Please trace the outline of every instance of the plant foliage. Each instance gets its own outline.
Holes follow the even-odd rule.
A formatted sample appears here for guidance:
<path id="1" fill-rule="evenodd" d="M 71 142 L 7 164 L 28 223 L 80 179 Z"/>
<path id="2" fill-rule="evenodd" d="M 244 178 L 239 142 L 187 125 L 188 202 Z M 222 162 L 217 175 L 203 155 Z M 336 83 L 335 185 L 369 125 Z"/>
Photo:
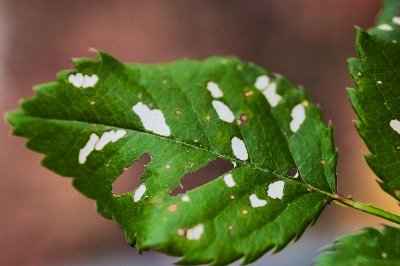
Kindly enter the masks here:
<path id="1" fill-rule="evenodd" d="M 371 228 L 364 228 L 361 232 L 339 238 L 334 244 L 326 248 L 325 249 L 325 253 L 319 257 L 314 262 L 316 266 L 330 266 L 335 265 L 350 266 L 393 266 L 400 265 L 400 231 L 396 228 L 385 226 L 381 231 Z"/>
<path id="2" fill-rule="evenodd" d="M 400 169 L 400 87 L 399 83 L 400 77 L 400 19 L 397 15 L 400 8 L 400 1 L 387 0 L 377 20 L 377 26 L 365 31 L 357 28 L 356 46 L 359 58 L 349 60 L 349 67 L 351 75 L 356 85 L 356 89 L 349 89 L 349 96 L 354 109 L 360 119 L 356 123 L 357 130 L 370 150 L 370 154 L 366 155 L 366 159 L 370 167 L 381 179 L 380 186 L 399 201 L 400 197 L 400 177 L 397 173 Z M 381 230 L 367 228 L 359 233 L 340 238 L 332 245 L 326 248 L 324 253 L 315 260 L 315 264 L 319 266 L 340 265 L 374 266 L 379 265 L 391 266 L 400 265 L 400 229 L 386 226 Z"/>
<path id="3" fill-rule="evenodd" d="M 324 124 L 320 111 L 309 99 L 302 88 L 296 87 L 280 75 L 272 76 L 258 66 L 229 57 L 213 57 L 204 61 L 182 60 L 167 64 L 151 65 L 124 64 L 102 52 L 97 52 L 98 60 L 86 59 L 74 59 L 76 70 L 60 72 L 56 82 L 36 86 L 36 96 L 23 101 L 20 109 L 9 114 L 8 121 L 14 126 L 14 134 L 28 138 L 28 147 L 45 155 L 43 164 L 60 175 L 72 177 L 74 186 L 85 195 L 96 201 L 98 210 L 103 216 L 115 220 L 123 230 L 129 243 L 141 250 L 152 248 L 181 257 L 180 264 L 211 263 L 215 265 L 227 264 L 242 257 L 244 263 L 252 262 L 269 250 L 279 251 L 293 239 L 298 239 L 306 228 L 315 221 L 336 188 L 336 153 L 332 139 L 332 128 Z M 235 163 L 235 168 L 215 180 L 184 194 L 172 196 L 170 192 L 180 184 L 180 180 L 185 174 L 197 171 L 218 157 Z M 149 154 L 152 159 L 146 168 L 139 187 L 123 195 L 113 195 L 111 186 L 121 173 L 144 154 Z M 289 169 L 297 169 L 297 175 L 288 175 Z"/>
<path id="4" fill-rule="evenodd" d="M 357 28 L 356 46 L 359 58 L 349 59 L 349 69 L 357 88 L 348 90 L 352 105 L 359 118 L 356 124 L 357 130 L 370 150 L 370 154 L 366 155 L 366 160 L 372 169 L 382 181 L 380 184 L 383 189 L 398 200 L 400 200 L 400 107 L 400 17 L 395 16 L 400 8 L 400 1 L 386 1 L 386 4 L 378 20 L 378 25 L 366 31 Z"/>
<path id="5" fill-rule="evenodd" d="M 73 178 L 73 184 L 80 192 L 96 201 L 98 210 L 104 217 L 115 220 L 124 232 L 128 243 L 139 250 L 156 249 L 171 255 L 180 256 L 180 264 L 203 264 L 224 265 L 243 257 L 243 264 L 251 263 L 271 249 L 276 253 L 294 239 L 298 239 L 309 225 L 315 222 L 325 205 L 331 201 L 375 214 L 385 212 L 377 208 L 336 195 L 336 166 L 337 156 L 332 137 L 332 126 L 324 124 L 320 111 L 310 100 L 302 88 L 296 87 L 281 75 L 272 75 L 256 65 L 231 57 L 213 57 L 203 61 L 185 60 L 153 65 L 124 64 L 107 54 L 96 50 L 97 60 L 84 58 L 74 59 L 75 69 L 59 72 L 56 82 L 36 86 L 36 96 L 22 101 L 20 109 L 12 112 L 7 117 L 14 130 L 14 134 L 27 138 L 29 148 L 44 154 L 43 165 L 61 175 Z M 380 185 L 387 193 L 400 200 L 400 36 L 400 1 L 387 0 L 377 20 L 377 26 L 366 31 L 358 28 L 356 43 L 358 58 L 349 60 L 349 68 L 357 89 L 349 89 L 349 98 L 359 118 L 355 125 L 370 151 L 366 158 L 369 165 L 381 180 Z M 386 225 L 381 231 L 368 228 L 357 234 L 341 237 L 314 261 L 316 265 L 400 265 L 400 230 Z M 179 186 L 182 176 L 198 171 L 217 158 L 232 162 L 233 169 L 212 181 L 182 194 L 173 195 L 172 191 Z M 144 155 L 151 155 L 151 162 L 147 165 L 138 187 L 121 195 L 112 194 L 113 183 L 132 164 Z M 398 221 L 398 215 L 380 215 L 392 221 Z"/>

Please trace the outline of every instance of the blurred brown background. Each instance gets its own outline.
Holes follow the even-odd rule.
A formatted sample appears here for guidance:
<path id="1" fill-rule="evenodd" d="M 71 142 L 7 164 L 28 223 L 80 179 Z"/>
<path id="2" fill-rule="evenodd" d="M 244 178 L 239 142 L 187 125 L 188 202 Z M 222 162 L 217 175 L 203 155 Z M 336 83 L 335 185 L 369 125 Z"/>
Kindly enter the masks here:
<path id="1" fill-rule="evenodd" d="M 32 85 L 54 80 L 56 71 L 72 67 L 69 57 L 92 56 L 88 51 L 89 46 L 107 51 L 123 61 L 147 63 L 163 62 L 183 57 L 202 58 L 212 55 L 236 55 L 245 60 L 252 61 L 274 72 L 282 73 L 294 82 L 305 86 L 314 100 L 322 106 L 326 121 L 331 120 L 335 126 L 336 144 L 340 151 L 339 172 L 339 192 L 393 211 L 399 212 L 395 202 L 375 185 L 375 178 L 364 162 L 361 151 L 366 151 L 351 122 L 355 117 L 346 96 L 345 87 L 353 85 L 347 73 L 346 58 L 354 56 L 354 25 L 370 27 L 379 8 L 378 0 L 310 0 L 196 1 L 192 0 L 114 1 L 0 0 L 0 110 L 2 114 L 17 107 L 18 99 L 32 96 Z M 0 265 L 170 265 L 176 259 L 155 253 L 146 253 L 142 256 L 126 245 L 122 232 L 111 222 L 98 215 L 91 200 L 85 198 L 72 188 L 69 179 L 61 178 L 39 165 L 41 156 L 25 148 L 23 139 L 10 136 L 10 126 L 0 122 L 0 211 Z M 318 222 L 296 243 L 275 256 L 267 255 L 253 265 L 309 265 L 319 248 L 343 233 L 353 231 L 367 225 L 376 226 L 384 221 L 353 210 L 331 205 L 325 211 Z"/>

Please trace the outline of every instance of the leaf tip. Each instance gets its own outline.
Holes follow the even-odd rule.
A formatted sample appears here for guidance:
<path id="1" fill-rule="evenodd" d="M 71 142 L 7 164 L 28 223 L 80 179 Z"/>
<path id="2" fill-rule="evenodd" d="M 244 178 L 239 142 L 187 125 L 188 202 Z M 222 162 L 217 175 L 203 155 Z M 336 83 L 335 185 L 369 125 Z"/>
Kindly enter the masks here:
<path id="1" fill-rule="evenodd" d="M 13 110 L 4 114 L 4 120 L 13 127 L 15 128 L 17 124 L 18 117 L 23 111 L 19 109 L 15 110 Z"/>
<path id="2" fill-rule="evenodd" d="M 89 47 L 88 50 L 90 52 L 96 54 L 100 52 L 98 49 L 91 47 Z"/>

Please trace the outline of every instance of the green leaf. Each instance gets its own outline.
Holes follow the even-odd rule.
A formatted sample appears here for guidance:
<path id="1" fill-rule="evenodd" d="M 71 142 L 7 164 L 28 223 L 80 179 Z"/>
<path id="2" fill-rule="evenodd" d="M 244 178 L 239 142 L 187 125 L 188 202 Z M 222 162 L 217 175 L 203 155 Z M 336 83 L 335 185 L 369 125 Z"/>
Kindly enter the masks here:
<path id="1" fill-rule="evenodd" d="M 400 1 L 396 0 L 383 0 L 383 7 L 378 16 L 376 22 L 377 25 L 385 24 L 386 23 L 390 23 L 393 18 L 399 14 L 398 10 L 400 9 Z"/>
<path id="2" fill-rule="evenodd" d="M 244 257 L 244 263 L 251 263 L 269 250 L 279 251 L 293 239 L 299 238 L 305 229 L 315 221 L 336 188 L 335 168 L 337 156 L 332 139 L 332 127 L 324 125 L 319 108 L 311 103 L 302 88 L 297 88 L 280 75 L 272 76 L 258 66 L 232 58 L 213 57 L 204 61 L 184 60 L 158 65 L 123 64 L 105 53 L 98 52 L 99 60 L 83 59 L 74 60 L 77 71 L 64 71 L 59 74 L 57 82 L 36 86 L 36 96 L 22 102 L 22 108 L 9 114 L 8 120 L 14 127 L 14 133 L 29 139 L 27 147 L 45 154 L 43 165 L 64 176 L 73 177 L 73 185 L 85 195 L 96 200 L 98 210 L 103 215 L 116 221 L 124 231 L 128 242 L 141 250 L 153 248 L 172 255 L 181 256 L 181 264 L 208 263 L 223 265 Z M 197 171 L 218 157 L 237 164 L 229 173 L 182 195 L 171 196 L 172 189 L 178 187 L 180 180 L 185 174 Z M 139 187 L 135 190 L 122 195 L 112 195 L 112 184 L 127 167 L 144 154 L 150 154 L 152 158 L 146 168 Z M 293 168 L 298 169 L 298 175 L 291 177 L 286 173 Z"/>
<path id="3" fill-rule="evenodd" d="M 382 181 L 380 184 L 383 189 L 398 200 L 400 200 L 400 177 L 399 173 L 400 165 L 400 45 L 400 17 L 386 17 L 397 13 L 399 7 L 398 1 L 387 1 L 387 5 L 382 14 L 380 21 L 384 21 L 384 23 L 368 30 L 357 29 L 356 46 L 359 58 L 349 60 L 349 68 L 357 89 L 349 89 L 349 96 L 353 107 L 359 118 L 355 125 L 360 135 L 364 140 L 370 151 L 366 158 L 369 165 Z"/>
<path id="4" fill-rule="evenodd" d="M 314 261 L 314 265 L 319 266 L 331 266 L 335 265 L 346 266 L 395 266 L 400 265 L 400 229 L 386 226 L 381 231 L 372 228 L 366 228 L 362 231 L 356 234 L 344 236 L 336 240 L 334 244 L 325 248 L 323 253 Z"/>

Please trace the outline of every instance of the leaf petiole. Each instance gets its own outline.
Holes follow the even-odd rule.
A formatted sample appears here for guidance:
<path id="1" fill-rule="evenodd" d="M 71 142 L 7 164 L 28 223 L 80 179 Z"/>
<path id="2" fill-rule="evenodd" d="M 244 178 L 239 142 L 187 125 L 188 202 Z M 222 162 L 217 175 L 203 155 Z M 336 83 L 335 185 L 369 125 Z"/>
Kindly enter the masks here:
<path id="1" fill-rule="evenodd" d="M 400 216 L 373 206 L 370 203 L 368 204 L 361 202 L 355 200 L 349 197 L 345 197 L 338 194 L 334 193 L 333 194 L 322 190 L 309 186 L 311 189 L 330 197 L 334 203 L 340 206 L 345 207 L 350 207 L 361 211 L 375 216 L 379 217 L 397 224 L 400 224 Z"/>
<path id="2" fill-rule="evenodd" d="M 352 199 L 335 194 L 333 196 L 333 202 L 341 206 L 348 206 L 366 213 L 372 214 L 373 215 L 398 224 L 400 224 L 400 216 L 373 206 L 370 204 L 363 203 Z"/>

